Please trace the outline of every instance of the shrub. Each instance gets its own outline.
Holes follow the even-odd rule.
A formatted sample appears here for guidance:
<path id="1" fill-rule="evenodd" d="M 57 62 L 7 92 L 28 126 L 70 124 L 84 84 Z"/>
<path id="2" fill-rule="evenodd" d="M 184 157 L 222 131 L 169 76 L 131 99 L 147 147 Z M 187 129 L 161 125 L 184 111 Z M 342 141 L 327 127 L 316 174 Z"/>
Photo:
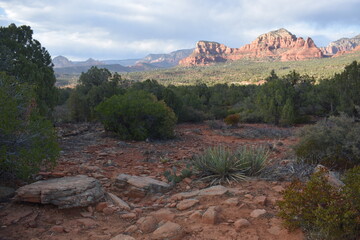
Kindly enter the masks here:
<path id="1" fill-rule="evenodd" d="M 278 203 L 280 209 L 279 216 L 283 218 L 286 226 L 290 231 L 300 227 L 309 235 L 309 238 L 322 239 L 355 239 L 360 233 L 360 211 L 359 204 L 353 204 L 354 199 L 353 193 L 358 193 L 360 182 L 360 168 L 356 168 L 346 175 L 345 182 L 353 184 L 348 184 L 342 189 L 337 189 L 329 184 L 323 172 L 319 172 L 313 175 L 308 183 L 294 182 L 284 191 L 283 200 Z M 356 199 L 359 200 L 359 194 Z"/>
<path id="2" fill-rule="evenodd" d="M 332 117 L 320 121 L 314 125 L 304 127 L 299 133 L 300 141 L 295 147 L 295 152 L 298 157 L 306 162 L 317 164 L 319 163 L 328 167 L 343 169 L 350 168 L 360 163 L 360 124 L 353 119 L 345 116 L 341 116 L 337 117 Z"/>
<path id="3" fill-rule="evenodd" d="M 51 122 L 41 117 L 38 111 L 36 103 L 34 99 L 34 94 L 28 84 L 20 84 L 16 83 L 15 79 L 4 74 L 0 74 L 0 164 L 0 177 L 8 179 L 18 177 L 26 180 L 33 174 L 37 173 L 41 167 L 50 166 L 54 164 L 59 152 L 56 135 L 52 126 Z"/>
<path id="4" fill-rule="evenodd" d="M 227 125 L 236 126 L 240 121 L 240 115 L 238 114 L 230 114 L 232 115 L 228 115 L 224 120 L 224 121 Z"/>
<path id="5" fill-rule="evenodd" d="M 156 97 L 153 95 L 144 91 L 132 91 L 122 95 L 116 95 L 106 100 L 98 105 L 95 110 L 99 113 L 99 117 L 106 130 L 114 132 L 118 134 L 123 139 L 145 140 L 146 138 L 159 139 L 165 139 L 174 137 L 174 129 L 176 122 L 176 117 L 173 111 L 162 101 L 157 101 Z"/>
<path id="6" fill-rule="evenodd" d="M 222 146 L 210 148 L 205 151 L 204 154 L 196 156 L 194 160 L 194 166 L 200 173 L 203 179 L 211 181 L 211 184 L 216 184 L 224 182 L 230 182 L 231 180 L 238 181 L 246 179 L 247 176 L 252 176 L 258 174 L 261 170 L 267 158 L 267 152 L 262 148 L 257 150 L 243 147 L 234 153 L 230 150 Z"/>

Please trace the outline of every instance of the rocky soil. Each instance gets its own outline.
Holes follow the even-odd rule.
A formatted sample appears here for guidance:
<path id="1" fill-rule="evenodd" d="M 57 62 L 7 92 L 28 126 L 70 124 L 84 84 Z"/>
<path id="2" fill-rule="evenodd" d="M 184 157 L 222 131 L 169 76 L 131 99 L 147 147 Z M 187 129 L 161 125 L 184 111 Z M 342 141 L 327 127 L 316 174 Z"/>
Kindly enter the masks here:
<path id="1" fill-rule="evenodd" d="M 195 177 L 187 178 L 169 189 L 136 191 L 129 191 L 120 181 L 135 175 L 135 184 L 142 185 L 139 177 L 147 177 L 164 182 L 168 181 L 163 174 L 166 170 L 177 168 L 177 173 L 190 162 L 193 155 L 201 153 L 208 147 L 222 144 L 234 149 L 241 145 L 266 146 L 271 152 L 269 165 L 286 165 L 290 163 L 291 155 L 289 148 L 296 140 L 291 133 L 294 129 L 282 129 L 264 125 L 243 125 L 238 128 L 210 128 L 208 124 L 182 124 L 177 126 L 175 139 L 167 141 L 146 141 L 142 142 L 122 141 L 106 133 L 100 125 L 68 125 L 57 128 L 63 149 L 58 164 L 53 170 L 39 173 L 38 180 L 58 178 L 69 176 L 85 175 L 98 180 L 106 193 L 100 202 L 84 207 L 61 209 L 51 204 L 32 203 L 9 201 L 0 204 L 0 240 L 31 239 L 67 240 L 74 239 L 99 240 L 150 239 L 227 239 L 304 239 L 302 232 L 298 231 L 289 233 L 282 225 L 277 213 L 276 201 L 281 199 L 281 192 L 288 183 L 287 181 L 275 181 L 276 178 L 264 179 L 251 179 L 247 181 L 221 186 L 209 186 Z"/>

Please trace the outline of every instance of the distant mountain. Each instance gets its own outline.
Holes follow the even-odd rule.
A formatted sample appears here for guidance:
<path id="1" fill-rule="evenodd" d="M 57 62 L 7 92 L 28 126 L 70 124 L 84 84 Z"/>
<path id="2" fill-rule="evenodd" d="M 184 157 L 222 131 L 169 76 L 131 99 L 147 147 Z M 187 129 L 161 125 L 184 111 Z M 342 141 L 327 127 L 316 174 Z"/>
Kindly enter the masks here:
<path id="1" fill-rule="evenodd" d="M 136 64 L 136 62 L 140 60 L 141 59 L 126 59 L 124 60 L 104 60 L 100 61 L 108 65 L 109 64 L 119 64 L 125 66 L 132 66 Z"/>
<path id="2" fill-rule="evenodd" d="M 179 61 L 187 57 L 192 53 L 194 49 L 181 49 L 183 50 L 179 50 L 166 54 L 150 54 L 143 58 L 138 61 L 137 60 L 137 64 L 142 63 L 150 64 L 157 67 L 163 68 L 167 68 L 172 67 L 178 65 Z"/>
<path id="3" fill-rule="evenodd" d="M 105 65 L 105 63 L 91 58 L 85 61 L 71 61 L 65 57 L 63 56 L 56 56 L 52 61 L 54 65 L 54 68 L 74 67 L 93 66 L 101 65 Z"/>
<path id="4" fill-rule="evenodd" d="M 338 55 L 342 54 L 343 53 L 348 52 L 354 49 L 358 46 L 360 45 L 360 34 L 352 38 L 342 38 L 336 41 L 331 42 L 327 47 L 325 47 L 321 48 L 321 49 L 325 55 L 332 56 L 337 54 Z"/>
<path id="5" fill-rule="evenodd" d="M 287 30 L 283 28 L 267 33 L 261 35 L 252 42 L 251 43 L 239 48 L 230 48 L 222 44 L 216 42 L 202 41 L 197 42 L 196 47 L 192 54 L 188 57 L 180 61 L 179 64 L 183 66 L 204 65 L 220 62 L 225 62 L 229 60 L 250 59 L 268 59 L 285 61 L 296 60 L 301 60 L 318 58 L 322 58 L 323 54 L 319 48 L 318 48 L 310 37 L 305 40 L 301 37 L 298 38 Z"/>

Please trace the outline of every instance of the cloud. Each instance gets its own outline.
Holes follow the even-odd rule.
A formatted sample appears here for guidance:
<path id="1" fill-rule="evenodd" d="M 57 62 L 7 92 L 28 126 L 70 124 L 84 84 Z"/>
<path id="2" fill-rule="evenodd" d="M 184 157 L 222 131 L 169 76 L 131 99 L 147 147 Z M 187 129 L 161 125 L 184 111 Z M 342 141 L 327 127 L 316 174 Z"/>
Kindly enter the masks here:
<path id="1" fill-rule="evenodd" d="M 0 0 L 0 20 L 3 27 L 12 22 L 20 25 L 25 24 L 31 26 L 34 31 L 34 37 L 40 41 L 49 51 L 53 55 L 64 55 L 82 59 L 90 57 L 98 59 L 112 58 L 117 59 L 141 57 L 151 53 L 159 53 L 168 52 L 183 48 L 192 48 L 197 40 L 210 40 L 220 42 L 233 47 L 239 47 L 255 39 L 260 34 L 283 27 L 287 29 L 298 36 L 312 36 L 318 45 L 326 45 L 329 41 L 336 40 L 341 37 L 351 37 L 360 33 L 360 16 L 357 12 L 360 7 L 360 0 L 306 0 L 289 2 L 288 0 L 221 0 L 180 0 L 176 1 L 160 0 L 109 0 L 105 1 L 95 0 L 54 0 L 50 1 L 42 0 Z"/>

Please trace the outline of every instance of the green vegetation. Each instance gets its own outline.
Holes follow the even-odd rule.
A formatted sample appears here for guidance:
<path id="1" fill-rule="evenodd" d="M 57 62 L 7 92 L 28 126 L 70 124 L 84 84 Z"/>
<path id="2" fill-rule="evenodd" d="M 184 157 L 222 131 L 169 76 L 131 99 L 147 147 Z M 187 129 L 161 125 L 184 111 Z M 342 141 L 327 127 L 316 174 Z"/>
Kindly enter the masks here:
<path id="1" fill-rule="evenodd" d="M 115 132 L 123 139 L 127 139 L 144 140 L 148 138 L 155 139 L 166 139 L 174 137 L 174 129 L 176 122 L 176 117 L 173 111 L 162 101 L 158 101 L 155 96 L 144 91 L 130 91 L 123 95 L 114 96 L 100 103 L 95 109 L 99 114 L 100 121 L 103 123 L 106 130 Z"/>
<path id="2" fill-rule="evenodd" d="M 45 169 L 54 165 L 59 152 L 56 136 L 51 122 L 45 118 L 51 118 L 52 110 L 56 103 L 58 95 L 55 86 L 55 78 L 50 55 L 41 45 L 38 41 L 32 38 L 33 31 L 27 26 L 23 26 L 17 27 L 14 23 L 6 27 L 0 27 L 0 142 L 0 177 L 9 181 L 15 178 L 20 178 L 28 180 L 41 169 Z"/>
<path id="3" fill-rule="evenodd" d="M 360 61 L 360 52 L 353 53 L 344 55 L 333 58 L 327 58 L 302 61 L 290 61 L 286 62 L 270 61 L 261 61 L 241 60 L 207 66 L 185 67 L 178 67 L 167 69 L 143 72 L 124 73 L 123 76 L 127 79 L 134 81 L 142 81 L 145 79 L 155 79 L 162 84 L 167 85 L 173 84 L 178 86 L 185 85 L 193 85 L 200 82 L 209 85 L 221 84 L 225 83 L 230 85 L 233 84 L 255 84 L 266 79 L 269 73 L 273 70 L 281 77 L 287 75 L 291 69 L 302 75 L 306 74 L 314 77 L 316 81 L 323 79 L 330 78 L 336 73 L 342 72 L 345 66 L 354 61 Z"/>
<path id="4" fill-rule="evenodd" d="M 185 178 L 191 177 L 192 173 L 192 170 L 190 165 L 187 165 L 186 168 L 182 169 L 181 173 L 179 174 L 177 174 L 177 168 L 175 167 L 172 168 L 172 172 L 171 170 L 166 170 L 163 175 L 167 178 L 168 182 L 174 185 L 180 182 Z"/>
<path id="5" fill-rule="evenodd" d="M 79 84 L 71 93 L 68 100 L 70 115 L 71 119 L 78 122 L 91 120 L 95 119 L 95 113 L 94 108 L 106 98 L 108 98 L 114 95 L 122 93 L 122 89 L 118 87 L 122 82 L 120 75 L 116 74 L 116 73 L 112 75 L 109 70 L 95 67 L 91 67 L 86 73 L 82 73 L 79 80 Z"/>
<path id="6" fill-rule="evenodd" d="M 311 177 L 310 181 L 306 183 L 294 182 L 285 190 L 283 200 L 278 203 L 280 208 L 279 216 L 284 219 L 286 227 L 291 230 L 301 227 L 306 233 L 309 239 L 356 239 L 360 233 L 360 207 L 359 203 L 360 183 L 360 166 L 348 171 L 344 178 L 345 186 L 341 189 L 337 189 L 329 184 L 323 172 L 318 172 Z"/>
<path id="7" fill-rule="evenodd" d="M 360 164 L 360 123 L 351 118 L 342 115 L 337 117 L 329 117 L 331 118 L 321 120 L 314 125 L 310 125 L 303 128 L 298 134 L 300 139 L 299 143 L 294 147 L 297 157 L 309 163 L 321 164 L 331 168 L 344 169 L 352 167 Z"/>
<path id="8" fill-rule="evenodd" d="M 263 148 L 252 149 L 247 147 L 241 147 L 235 152 L 222 146 L 207 149 L 202 155 L 195 156 L 193 164 L 196 170 L 198 170 L 203 180 L 209 180 L 212 184 L 216 184 L 224 182 L 228 182 L 232 180 L 237 181 L 245 180 L 249 176 L 254 176 L 260 173 L 268 157 L 268 152 Z"/>
<path id="9" fill-rule="evenodd" d="M 52 66 L 51 56 L 41 45 L 38 41 L 32 38 L 33 32 L 29 26 L 22 26 L 18 27 L 14 24 L 12 24 L 7 27 L 0 27 L 0 57 L 1 61 L 0 66 L 0 72 L 5 72 L 7 75 L 15 77 L 16 81 L 20 83 L 26 83 L 33 88 L 35 95 L 34 95 L 40 114 L 44 116 L 50 116 L 52 110 L 56 103 L 57 96 L 56 93 L 56 89 L 54 85 L 56 80 Z"/>
<path id="10" fill-rule="evenodd" d="M 237 125 L 240 121 L 240 115 L 238 114 L 231 114 L 227 116 L 224 120 L 224 121 L 227 125 L 236 126 L 237 126 Z"/>
<path id="11" fill-rule="evenodd" d="M 33 174 L 38 172 L 41 167 L 50 167 L 54 164 L 59 151 L 54 130 L 50 121 L 43 118 L 39 113 L 34 100 L 34 93 L 29 85 L 24 83 L 18 83 L 14 77 L 7 76 L 5 73 L 0 73 L 0 111 L 1 115 L 0 120 L 0 176 L 5 179 L 12 179 L 16 177 L 24 179 L 28 179 Z"/>

